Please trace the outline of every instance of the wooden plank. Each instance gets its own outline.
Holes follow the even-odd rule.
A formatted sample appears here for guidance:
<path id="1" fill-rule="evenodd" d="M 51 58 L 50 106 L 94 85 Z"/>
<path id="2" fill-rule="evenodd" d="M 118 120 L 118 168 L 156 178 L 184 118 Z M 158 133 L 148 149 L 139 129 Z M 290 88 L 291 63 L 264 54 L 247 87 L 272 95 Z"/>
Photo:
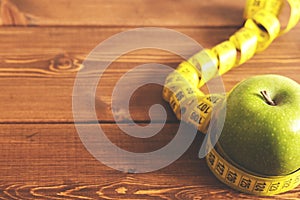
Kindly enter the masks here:
<path id="1" fill-rule="evenodd" d="M 96 45 L 115 33 L 121 32 L 124 28 L 89 28 L 85 27 L 63 28 L 48 27 L 41 28 L 1 28 L 0 33 L 0 86 L 1 90 L 0 117 L 0 123 L 47 122 L 73 122 L 72 109 L 72 91 L 76 73 L 79 69 L 77 65 L 69 66 L 73 71 L 56 64 L 54 68 L 50 67 L 51 63 L 59 63 L 60 60 L 64 66 L 65 59 L 80 63 Z M 284 36 L 279 38 L 264 52 L 258 54 L 251 60 L 242 66 L 234 69 L 222 77 L 227 91 L 240 81 L 248 77 L 259 74 L 272 73 L 284 75 L 299 81 L 300 46 L 299 29 L 295 29 Z M 101 86 L 97 87 L 97 97 L 96 104 L 98 119 L 103 122 L 114 121 L 111 112 L 111 96 L 115 85 L 124 73 L 139 65 L 147 63 L 160 63 L 175 67 L 183 59 L 176 55 L 164 51 L 147 49 L 126 54 L 118 59 L 106 70 L 101 79 Z M 166 108 L 169 120 L 174 122 L 175 118 L 167 104 L 161 98 L 162 87 L 155 85 L 147 85 L 136 92 L 131 100 L 131 114 L 133 119 L 137 121 L 149 121 L 148 109 L 155 103 L 161 104 Z M 211 47 L 229 37 L 236 30 L 231 28 L 194 29 L 178 28 L 177 30 L 200 42 L 205 47 Z M 164 79 L 168 74 L 163 71 L 157 71 L 157 78 Z M 136 79 L 132 80 L 124 84 L 124 88 L 134 84 Z M 92 72 L 87 75 L 87 79 L 100 76 Z M 160 116 L 153 116 L 158 121 L 162 120 Z M 180 46 L 185 44 L 173 43 Z M 90 88 L 89 83 L 85 87 Z M 142 76 L 137 73 L 137 77 Z"/>
<path id="2" fill-rule="evenodd" d="M 157 199 L 195 199 L 199 198 L 206 199 L 249 199 L 253 197 L 232 190 L 218 181 L 208 169 L 204 160 L 197 158 L 200 145 L 203 140 L 203 135 L 198 135 L 188 150 L 176 161 L 170 165 L 160 170 L 144 174 L 125 173 L 117 171 L 107 167 L 92 157 L 84 147 L 79 138 L 73 124 L 12 124 L 8 125 L 0 125 L 0 164 L 0 174 L 1 178 L 0 199 L 72 199 L 76 198 L 83 199 Z M 115 124 L 101 124 L 103 129 L 112 142 L 124 149 L 136 152 L 149 152 L 162 147 L 170 141 L 176 133 L 178 124 L 168 124 L 154 137 L 146 139 L 138 139 L 124 135 Z M 278 199 L 299 198 L 300 192 L 299 187 L 290 192 L 275 197 Z M 91 125 L 81 125 L 88 129 Z"/>
<path id="3" fill-rule="evenodd" d="M 79 0 L 68 1 L 66 0 L 58 0 L 54 2 L 49 0 L 38 1 L 34 0 L 2 0 L 2 8 L 1 10 L 2 24 L 7 25 L 35 25 L 48 26 L 76 25 L 109 26 L 195 26 L 235 26 L 242 23 L 242 14 L 245 3 L 244 1 L 232 1 L 228 2 L 220 0 L 204 1 L 191 0 L 187 1 L 181 0 L 177 1 L 167 0 L 160 2 L 154 2 L 150 0 L 128 0 L 124 1 L 116 0 L 111 1 L 99 0 L 87 0 L 83 2 Z"/>
<path id="4" fill-rule="evenodd" d="M 124 28 L 71 27 L 69 28 L 59 27 L 46 27 L 40 28 L 36 27 L 24 28 L 18 28 L 2 27 L 0 30 L 0 63 L 2 68 L 5 67 L 9 68 L 22 66 L 26 67 L 30 66 L 41 69 L 49 70 L 50 61 L 56 60 L 58 55 L 68 54 L 72 58 L 82 61 L 96 46 L 113 35 L 132 29 Z M 299 48 L 299 31 L 300 23 L 297 27 L 285 35 L 275 40 L 265 52 L 257 54 L 253 60 L 257 58 L 262 59 L 281 58 L 285 57 L 292 58 L 297 58 Z M 184 34 L 192 39 L 196 40 L 199 44 L 205 48 L 209 48 L 229 38 L 239 28 L 175 28 L 174 30 Z M 142 50 L 124 55 L 114 62 L 152 62 L 175 63 L 181 60 L 178 56 L 164 51 Z M 174 42 L 170 47 L 184 47 L 185 43 L 178 43 Z M 107 52 L 109 57 L 113 52 Z M 278 51 L 279 47 L 283 51 Z M 6 71 L 1 68 L 1 72 Z M 43 72 L 47 74 L 51 72 Z M 273 62 L 279 60 L 275 59 Z"/>

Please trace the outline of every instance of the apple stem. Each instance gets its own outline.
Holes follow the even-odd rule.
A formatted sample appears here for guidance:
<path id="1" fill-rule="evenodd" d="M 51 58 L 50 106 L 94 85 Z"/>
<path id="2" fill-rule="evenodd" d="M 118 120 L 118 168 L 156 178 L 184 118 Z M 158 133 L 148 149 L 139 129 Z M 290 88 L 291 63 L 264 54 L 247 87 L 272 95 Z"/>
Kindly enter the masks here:
<path id="1" fill-rule="evenodd" d="M 265 91 L 262 91 L 260 92 L 268 104 L 274 106 L 276 105 L 274 101 L 272 100 L 270 96 L 267 92 L 268 91 L 263 90 Z"/>

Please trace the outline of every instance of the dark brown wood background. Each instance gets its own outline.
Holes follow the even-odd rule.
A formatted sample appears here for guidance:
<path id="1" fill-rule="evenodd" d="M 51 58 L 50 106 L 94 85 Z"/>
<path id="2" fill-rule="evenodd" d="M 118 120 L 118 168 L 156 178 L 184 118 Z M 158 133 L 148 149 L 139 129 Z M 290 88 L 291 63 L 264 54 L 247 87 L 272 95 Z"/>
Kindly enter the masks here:
<path id="1" fill-rule="evenodd" d="M 98 0 L 78 1 L 58 0 L 54 1 L 46 0 L 2 0 L 1 2 L 0 55 L 0 199 L 7 199 L 259 199 L 255 197 L 237 192 L 219 182 L 210 172 L 203 159 L 197 159 L 198 151 L 204 135 L 198 135 L 188 151 L 172 164 L 160 170 L 145 174 L 123 173 L 107 167 L 95 159 L 85 148 L 81 142 L 74 126 L 72 111 L 72 93 L 75 76 L 79 68 L 76 62 L 81 63 L 92 49 L 98 44 L 114 34 L 137 27 L 165 27 L 184 33 L 204 46 L 209 48 L 225 40 L 243 24 L 242 15 L 245 1 L 199 0 L 166 0 L 162 1 L 140 0 L 114 0 L 110 1 Z M 172 139 L 178 127 L 178 123 L 167 104 L 161 98 L 162 86 L 150 85 L 141 88 L 132 96 L 130 111 L 133 119 L 141 125 L 149 123 L 148 108 L 155 103 L 163 104 L 168 114 L 168 120 L 161 132 L 153 138 L 140 140 L 126 136 L 116 125 L 111 112 L 111 93 L 118 79 L 127 71 L 138 65 L 151 62 L 157 62 L 174 67 L 182 60 L 177 56 L 163 51 L 146 49 L 129 53 L 116 60 L 107 70 L 101 80 L 103 87 L 97 89 L 96 109 L 99 122 L 110 139 L 122 148 L 134 151 L 149 151 L 160 148 Z M 223 76 L 223 80 L 227 91 L 240 81 L 253 75 L 271 73 L 284 75 L 300 82 L 299 68 L 300 62 L 300 31 L 299 26 L 277 40 L 265 51 L 257 55 L 251 60 Z M 292 191 L 275 197 L 262 199 L 300 199 L 300 187 Z M 80 124 L 88 129 L 93 121 Z M 131 126 L 125 122 L 123 126 Z M 160 125 L 160 118 L 156 126 Z"/>

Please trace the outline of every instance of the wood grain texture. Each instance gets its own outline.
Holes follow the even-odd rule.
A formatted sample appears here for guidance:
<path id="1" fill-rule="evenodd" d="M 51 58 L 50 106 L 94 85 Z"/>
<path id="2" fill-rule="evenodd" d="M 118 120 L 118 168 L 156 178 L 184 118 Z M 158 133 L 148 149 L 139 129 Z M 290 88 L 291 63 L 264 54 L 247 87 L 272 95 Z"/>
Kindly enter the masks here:
<path id="1" fill-rule="evenodd" d="M 27 20 L 25 14 L 18 9 L 18 7 L 8 0 L 2 0 L 0 3 L 0 24 L 5 25 L 27 25 Z"/>
<path id="2" fill-rule="evenodd" d="M 14 12 L 7 16 L 5 12 L 7 4 L 4 5 L 4 12 L 1 17 L 4 25 L 24 25 L 23 21 L 17 20 L 11 20 L 21 15 L 25 16 L 27 26 L 28 25 L 54 26 L 71 25 L 114 26 L 178 26 L 234 26 L 242 23 L 242 14 L 245 3 L 244 1 L 231 2 L 219 0 L 213 0 L 208 2 L 193 0 L 188 1 L 180 0 L 175 1 L 169 0 L 162 1 L 140 0 L 128 0 L 124 1 L 114 0 L 110 1 L 100 0 L 87 0 L 83 2 L 78 0 L 56 0 L 55 3 L 50 0 L 36 1 L 38 0 L 10 0 L 11 4 L 18 8 L 18 12 Z"/>
<path id="3" fill-rule="evenodd" d="M 0 188 L 0 198 L 5 199 L 125 199 L 221 199 L 252 199 L 252 196 L 236 192 L 226 187 L 215 178 L 209 171 L 204 160 L 196 158 L 199 147 L 203 140 L 203 135 L 198 135 L 186 153 L 171 165 L 158 171 L 147 174 L 135 174 L 133 168 L 127 173 L 116 171 L 105 166 L 90 155 L 80 141 L 73 124 L 50 124 L 46 125 L 36 124 L 13 124 L 9 125 L 0 125 L 0 143 L 1 147 L 0 168 L 1 183 Z M 172 139 L 177 130 L 177 125 L 167 124 L 155 137 L 137 142 L 122 133 L 116 124 L 102 124 L 103 129 L 114 144 L 131 151 L 140 150 L 158 149 Z M 299 199 L 299 187 L 291 192 L 270 198 L 259 198 L 262 199 Z M 81 125 L 88 129 L 91 125 Z M 131 146 L 134 141 L 135 147 Z"/>
<path id="4" fill-rule="evenodd" d="M 45 122 L 72 122 L 72 93 L 76 72 L 83 67 L 81 63 L 93 48 L 111 35 L 118 33 L 127 29 L 117 28 L 93 28 L 79 27 L 69 28 L 57 27 L 39 28 L 0 28 L 0 42 L 1 46 L 0 53 L 0 84 L 1 90 L 0 123 Z M 222 77 L 227 92 L 240 81 L 254 75 L 272 73 L 284 75 L 300 82 L 298 73 L 300 49 L 299 29 L 295 29 L 284 36 L 279 38 L 264 52 L 258 54 L 245 64 L 229 72 Z M 182 59 L 177 55 L 161 50 L 147 49 L 131 52 L 120 57 L 105 70 L 96 91 L 96 104 L 98 120 L 105 122 L 110 122 L 114 121 L 111 111 L 111 98 L 113 90 L 118 80 L 128 71 L 140 65 L 148 63 L 161 63 L 175 68 Z M 162 104 L 168 112 L 168 121 L 176 121 L 169 107 L 161 98 L 162 87 L 157 85 L 146 85 L 135 92 L 131 100 L 131 114 L 133 119 L 137 121 L 150 121 L 148 110 L 152 104 Z M 175 29 L 185 34 L 199 42 L 205 47 L 211 47 L 228 38 L 236 29 L 232 28 L 207 28 L 203 29 L 185 28 Z M 101 71 L 89 71 L 85 74 L 87 80 L 98 77 Z M 154 73 L 157 79 L 164 80 L 167 75 L 166 71 L 162 70 Z M 140 72 L 135 75 L 136 78 L 143 76 L 150 78 L 154 75 L 145 70 L 145 74 Z M 133 78 L 121 86 L 126 87 L 134 84 L 137 79 Z M 109 59 L 113 52 L 106 52 L 105 56 Z M 182 48 L 185 44 L 173 43 L 177 47 Z M 127 116 L 121 116 L 122 112 L 118 112 L 120 121 Z M 153 118 L 161 122 L 161 116 L 157 115 Z M 145 99 L 145 92 L 152 94 Z M 86 89 L 92 87 L 87 81 Z M 96 57 L 93 61 L 100 59 Z"/>
<path id="5" fill-rule="evenodd" d="M 183 60 L 180 56 L 158 49 L 143 49 L 126 53 L 113 62 L 106 70 L 87 70 L 83 62 L 89 53 L 99 44 L 113 35 L 132 28 L 154 26 L 170 28 L 191 37 L 204 47 L 209 48 L 225 40 L 240 27 L 243 21 L 242 16 L 245 2 L 216 0 L 207 1 L 189 0 L 164 1 L 134 0 L 119 1 L 89 0 L 84 1 L 74 0 L 39 1 L 35 0 L 0 0 L 0 24 L 5 25 L 0 28 L 0 183 L 0 199 L 148 199 L 182 200 L 195 199 L 209 200 L 214 199 L 300 199 L 300 188 L 274 197 L 257 197 L 237 192 L 220 183 L 210 172 L 204 160 L 198 158 L 198 152 L 204 138 L 203 134 L 197 134 L 193 142 L 182 156 L 172 164 L 155 172 L 138 174 L 136 169 L 129 168 L 121 172 L 107 167 L 91 155 L 82 143 L 75 127 L 72 109 L 73 88 L 77 72 L 85 72 L 83 88 L 87 90 L 93 85 L 89 81 L 103 73 L 95 94 L 96 119 L 88 118 L 89 112 L 83 112 L 84 117 L 78 126 L 88 130 L 99 123 L 110 141 L 121 148 L 133 152 L 150 152 L 161 148 L 173 140 L 178 130 L 178 122 L 168 105 L 161 97 L 162 85 L 148 84 L 138 89 L 132 96 L 130 102 L 130 113 L 133 120 L 140 126 L 145 126 L 150 123 L 149 110 L 153 104 L 161 104 L 167 112 L 167 123 L 163 124 L 163 117 L 159 114 L 153 114 L 154 123 L 151 131 L 163 127 L 155 136 L 143 139 L 129 136 L 120 129 L 133 126 L 128 122 L 129 116 L 120 109 L 116 110 L 116 120 L 112 114 L 112 93 L 116 84 L 125 73 L 140 65 L 151 63 L 160 63 L 174 68 Z M 238 68 L 234 69 L 222 77 L 227 92 L 240 81 L 253 75 L 271 73 L 284 75 L 300 82 L 299 69 L 300 57 L 299 25 L 285 36 L 277 39 L 269 48 Z M 164 80 L 167 75 L 166 71 L 162 69 L 154 72 L 147 70 L 134 73 L 132 78 L 119 87 L 124 89 L 135 84 L 140 77 Z M 96 62 L 110 60 L 114 55 L 115 51 L 107 51 L 93 57 L 88 61 Z M 192 55 L 196 52 L 184 43 L 175 41 L 168 45 L 181 49 L 187 49 L 188 54 Z M 121 159 L 106 152 L 118 164 Z M 159 158 L 140 165 L 163 161 Z M 104 142 L 99 142 L 99 147 L 103 151 Z M 115 122 L 120 122 L 120 128 Z M 119 43 L 111 46 L 118 47 Z"/>

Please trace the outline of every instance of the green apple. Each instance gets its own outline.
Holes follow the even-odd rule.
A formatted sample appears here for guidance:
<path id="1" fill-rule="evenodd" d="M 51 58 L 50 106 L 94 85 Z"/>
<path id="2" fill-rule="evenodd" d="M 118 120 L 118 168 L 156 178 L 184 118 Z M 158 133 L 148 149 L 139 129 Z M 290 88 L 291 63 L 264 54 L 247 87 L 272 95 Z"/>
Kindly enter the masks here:
<path id="1" fill-rule="evenodd" d="M 262 175 L 274 176 L 290 174 L 300 168 L 300 85 L 296 82 L 286 77 L 278 75 L 260 75 L 244 80 L 231 90 L 226 101 L 226 116 L 223 129 L 219 139 L 219 144 L 225 155 L 232 161 L 243 168 L 255 173 Z"/>

